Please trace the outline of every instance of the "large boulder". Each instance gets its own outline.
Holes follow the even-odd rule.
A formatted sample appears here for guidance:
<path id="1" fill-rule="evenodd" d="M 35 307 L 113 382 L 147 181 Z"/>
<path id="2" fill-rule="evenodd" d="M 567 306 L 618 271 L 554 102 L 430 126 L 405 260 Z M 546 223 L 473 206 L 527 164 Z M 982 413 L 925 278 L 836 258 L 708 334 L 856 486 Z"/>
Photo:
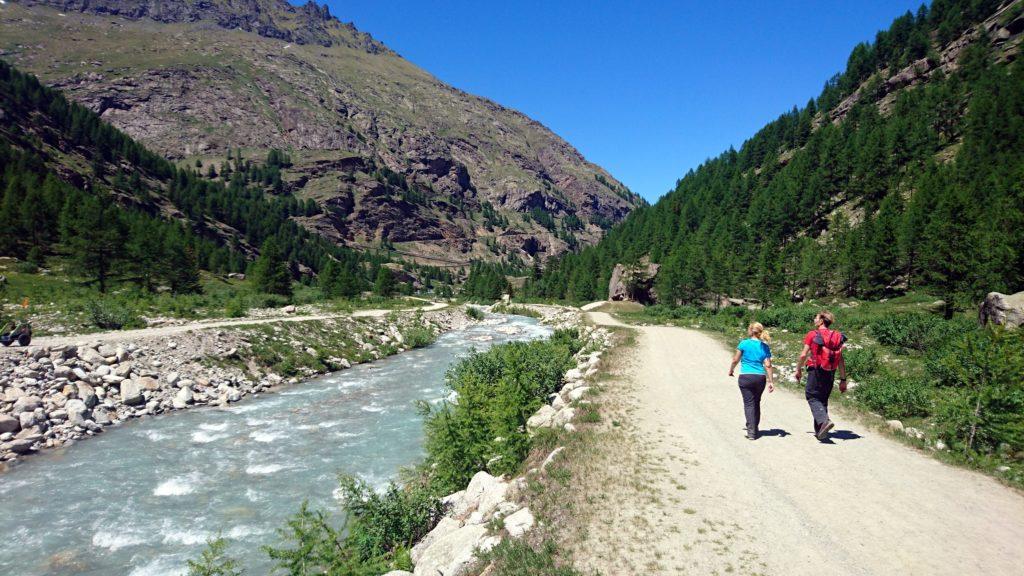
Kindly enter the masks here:
<path id="1" fill-rule="evenodd" d="M 87 408 L 94 408 L 98 403 L 98 399 L 93 386 L 84 382 L 79 382 L 77 385 L 77 395 L 80 400 L 83 401 Z"/>
<path id="2" fill-rule="evenodd" d="M 979 307 L 979 322 L 983 325 L 990 323 L 1004 326 L 1008 328 L 1017 328 L 1024 324 L 1024 291 L 1011 295 L 1007 295 L 996 292 L 989 293 Z"/>
<path id="3" fill-rule="evenodd" d="M 466 576 L 476 561 L 476 551 L 487 551 L 494 547 L 499 541 L 498 537 L 488 535 L 488 528 L 483 525 L 467 525 L 445 535 L 434 542 L 421 554 L 420 559 L 416 564 L 414 576 L 436 576 L 440 574 L 447 576 Z"/>
<path id="4" fill-rule="evenodd" d="M 504 498 L 508 488 L 508 483 L 500 478 L 495 477 L 483 470 L 475 474 L 466 488 L 464 498 L 467 503 L 469 510 L 478 512 L 483 516 L 489 515 Z"/>
<path id="5" fill-rule="evenodd" d="M 462 522 L 453 518 L 447 516 L 442 518 L 434 528 L 418 542 L 414 545 L 410 551 L 410 558 L 414 564 L 418 564 L 425 551 L 433 544 L 445 536 L 457 530 L 463 526 Z"/>
<path id="6" fill-rule="evenodd" d="M 609 300 L 616 301 L 632 301 L 646 304 L 656 302 L 656 296 L 653 291 L 654 283 L 660 267 L 659 263 L 655 264 L 644 258 L 639 263 L 631 265 L 616 264 L 611 277 L 608 290 Z"/>

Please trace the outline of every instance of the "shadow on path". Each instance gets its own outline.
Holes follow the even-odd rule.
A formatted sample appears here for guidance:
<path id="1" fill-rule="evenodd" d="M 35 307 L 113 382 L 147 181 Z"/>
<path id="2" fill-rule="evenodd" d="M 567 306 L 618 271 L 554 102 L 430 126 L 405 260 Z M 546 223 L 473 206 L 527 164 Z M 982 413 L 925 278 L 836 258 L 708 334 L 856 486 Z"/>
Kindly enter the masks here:
<path id="1" fill-rule="evenodd" d="M 785 430 L 777 428 L 762 430 L 759 431 L 759 436 L 764 437 L 783 437 L 783 438 L 792 434 Z"/>
<path id="2" fill-rule="evenodd" d="M 864 437 L 850 430 L 836 430 L 829 433 L 829 436 L 823 440 L 818 440 L 822 444 L 828 444 L 835 445 L 834 440 L 847 441 L 860 439 Z M 812 431 L 807 433 L 813 435 Z"/>

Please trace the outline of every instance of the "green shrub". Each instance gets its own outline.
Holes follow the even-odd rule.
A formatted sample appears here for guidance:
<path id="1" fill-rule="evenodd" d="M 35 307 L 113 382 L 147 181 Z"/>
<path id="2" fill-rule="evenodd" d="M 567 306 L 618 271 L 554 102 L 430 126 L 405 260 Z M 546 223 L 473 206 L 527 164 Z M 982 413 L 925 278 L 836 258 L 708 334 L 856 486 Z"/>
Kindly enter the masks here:
<path id="1" fill-rule="evenodd" d="M 229 318 L 238 318 L 245 317 L 248 313 L 248 307 L 245 301 L 240 296 L 236 296 L 228 300 L 224 310 L 225 316 Z"/>
<path id="2" fill-rule="evenodd" d="M 360 559 L 365 560 L 390 554 L 401 549 L 408 549 L 432 529 L 444 514 L 444 506 L 423 483 L 413 483 L 403 488 L 393 483 L 381 493 L 376 492 L 364 482 L 344 475 L 340 480 L 342 502 L 349 515 L 348 534 L 345 545 L 354 549 Z"/>
<path id="3" fill-rule="evenodd" d="M 524 316 L 524 317 L 539 318 L 542 316 L 539 312 L 526 306 L 500 304 L 493 307 L 492 310 L 494 313 Z"/>
<path id="4" fill-rule="evenodd" d="M 986 328 L 967 333 L 945 349 L 940 357 L 931 359 L 928 366 L 944 388 L 939 396 L 936 422 L 942 435 L 951 446 L 958 446 L 968 453 L 977 452 L 989 453 L 997 451 L 1002 444 L 1012 451 L 1024 451 L 1024 331 Z"/>
<path id="5" fill-rule="evenodd" d="M 805 332 L 813 327 L 813 319 L 817 310 L 810 307 L 788 305 L 790 306 L 775 306 L 762 310 L 755 311 L 754 318 L 765 326 L 771 328 L 784 329 L 796 333 Z"/>
<path id="6" fill-rule="evenodd" d="M 21 261 L 16 264 L 14 268 L 17 272 L 25 274 L 36 274 L 39 270 L 40 266 L 34 262 L 30 261 Z"/>
<path id="7" fill-rule="evenodd" d="M 102 300 L 89 300 L 84 307 L 91 325 L 106 330 L 112 330 L 144 327 L 144 323 L 134 312 L 122 304 L 105 299 Z"/>
<path id="8" fill-rule="evenodd" d="M 340 480 L 341 498 L 346 512 L 345 523 L 336 528 L 326 512 L 311 509 L 304 502 L 299 512 L 290 518 L 280 533 L 290 544 L 280 548 L 267 546 L 263 549 L 276 563 L 276 568 L 294 576 L 329 574 L 360 576 L 374 576 L 394 570 L 412 570 L 409 548 L 436 526 L 444 513 L 444 507 L 425 484 L 415 482 L 403 488 L 393 483 L 379 494 L 364 482 L 348 476 L 342 476 Z"/>
<path id="9" fill-rule="evenodd" d="M 930 398 L 932 389 L 926 380 L 918 377 L 894 374 L 886 372 L 873 377 L 862 383 L 855 390 L 856 400 L 867 408 L 891 419 L 928 415 L 931 403 Z"/>
<path id="10" fill-rule="evenodd" d="M 514 473 L 529 451 L 530 441 L 525 429 L 527 420 L 546 399 L 547 395 L 559 389 L 564 372 L 573 366 L 572 355 L 582 347 L 575 330 L 561 330 L 545 341 L 515 342 L 503 344 L 465 358 L 451 368 L 446 376 L 447 387 L 457 394 L 457 402 L 444 404 L 435 411 L 425 405 L 427 462 L 434 468 L 434 478 L 439 490 L 449 493 L 463 488 L 476 471 L 485 469 L 497 474 Z"/>
<path id="11" fill-rule="evenodd" d="M 881 344 L 903 350 L 913 350 L 922 351 L 935 342 L 937 338 L 941 338 L 941 329 L 944 322 L 940 317 L 927 314 L 910 312 L 881 316 L 869 324 L 869 329 L 871 333 Z"/>
<path id="12" fill-rule="evenodd" d="M 876 373 L 880 367 L 880 363 L 877 351 L 873 348 L 869 347 L 862 347 L 860 348 L 848 348 L 843 351 L 843 358 L 845 361 L 847 372 L 851 377 L 856 379 L 861 380 Z"/>
<path id="13" fill-rule="evenodd" d="M 485 317 L 484 312 L 480 309 L 476 307 L 472 306 L 466 306 L 466 313 L 468 317 L 472 319 L 477 321 L 481 320 Z"/>
<path id="14" fill-rule="evenodd" d="M 219 536 L 215 539 L 208 540 L 206 547 L 198 560 L 187 560 L 188 576 L 240 576 L 244 573 L 238 566 L 237 560 L 226 555 L 227 541 Z"/>
<path id="15" fill-rule="evenodd" d="M 402 334 L 405 346 L 409 348 L 420 348 L 432 344 L 436 338 L 434 331 L 428 327 L 420 325 L 416 325 L 402 330 Z"/>

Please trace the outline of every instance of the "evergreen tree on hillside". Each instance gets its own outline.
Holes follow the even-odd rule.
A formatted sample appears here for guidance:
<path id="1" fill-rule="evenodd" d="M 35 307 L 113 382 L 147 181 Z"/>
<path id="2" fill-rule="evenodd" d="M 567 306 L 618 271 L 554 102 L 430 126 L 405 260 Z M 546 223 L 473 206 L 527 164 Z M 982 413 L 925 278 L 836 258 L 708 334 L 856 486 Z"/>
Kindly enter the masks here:
<path id="1" fill-rule="evenodd" d="M 105 292 L 112 278 L 120 269 L 125 258 L 124 243 L 127 234 L 118 208 L 107 195 L 84 196 L 79 203 L 67 202 L 61 215 L 61 226 L 65 246 L 68 251 L 73 270 L 96 285 L 100 292 Z"/>
<path id="2" fill-rule="evenodd" d="M 276 241 L 268 238 L 261 247 L 259 256 L 252 267 L 252 275 L 255 289 L 260 292 L 285 296 L 292 296 L 291 277 L 288 270 L 287 263 L 282 254 Z"/>
<path id="3" fill-rule="evenodd" d="M 390 297 L 394 295 L 396 291 L 396 281 L 394 275 L 391 270 L 384 266 L 379 266 L 375 279 L 373 290 L 376 295 L 384 297 Z"/>

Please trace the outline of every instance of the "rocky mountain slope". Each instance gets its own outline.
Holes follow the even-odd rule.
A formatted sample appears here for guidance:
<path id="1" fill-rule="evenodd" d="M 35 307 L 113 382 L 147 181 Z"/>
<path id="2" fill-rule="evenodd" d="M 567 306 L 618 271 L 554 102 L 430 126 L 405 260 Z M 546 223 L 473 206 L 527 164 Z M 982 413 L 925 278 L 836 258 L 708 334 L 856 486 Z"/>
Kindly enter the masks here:
<path id="1" fill-rule="evenodd" d="M 124 0 L 26 1 L 0 6 L 0 56 L 62 90 L 149 147 L 179 161 L 219 172 L 229 152 L 262 157 L 269 148 L 288 149 L 292 162 L 278 188 L 321 204 L 324 213 L 301 220 L 302 224 L 339 243 L 363 247 L 384 247 L 415 255 L 462 262 L 472 258 L 543 257 L 598 240 L 607 226 L 624 218 L 642 200 L 552 132 L 522 114 L 448 86 L 317 5 L 294 6 L 282 0 L 148 2 Z"/>

